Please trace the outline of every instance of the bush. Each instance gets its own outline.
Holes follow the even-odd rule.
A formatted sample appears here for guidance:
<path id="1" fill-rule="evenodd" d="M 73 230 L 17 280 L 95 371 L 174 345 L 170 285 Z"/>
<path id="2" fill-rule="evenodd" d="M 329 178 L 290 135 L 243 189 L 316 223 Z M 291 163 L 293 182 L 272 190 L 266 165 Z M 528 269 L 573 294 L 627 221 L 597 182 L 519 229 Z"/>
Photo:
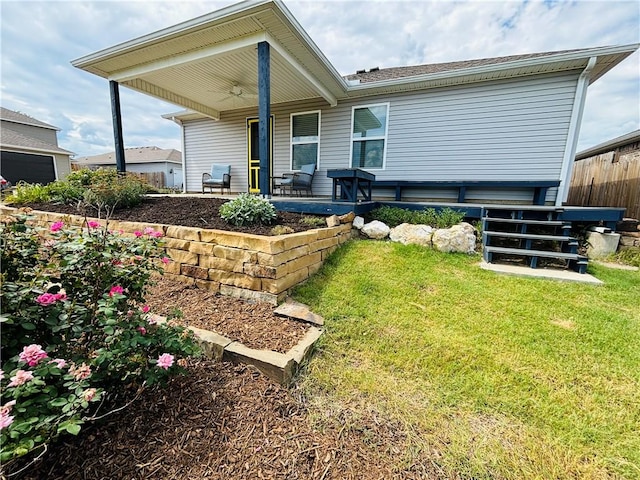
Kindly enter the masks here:
<path id="1" fill-rule="evenodd" d="M 121 175 L 114 169 L 101 169 L 94 170 L 84 169 L 73 172 L 67 176 L 65 180 L 56 181 L 44 186 L 37 184 L 32 185 L 21 182 L 12 195 L 5 200 L 10 203 L 20 204 L 53 201 L 67 203 L 75 203 L 82 202 L 94 207 L 98 210 L 98 216 L 107 216 L 109 211 L 119 208 L 127 208 L 141 203 L 144 195 L 150 187 L 144 181 L 134 174 Z"/>
<path id="2" fill-rule="evenodd" d="M 269 225 L 273 223 L 277 215 L 275 207 L 267 200 L 254 195 L 244 193 L 240 195 L 235 199 L 225 203 L 220 207 L 220 217 L 229 223 L 238 226 L 263 225 Z"/>
<path id="3" fill-rule="evenodd" d="M 160 263 L 169 260 L 161 256 L 159 246 L 161 234 L 150 229 L 129 238 L 112 232 L 91 221 L 82 229 L 67 229 L 63 222 L 55 222 L 49 230 L 32 228 L 22 216 L 16 222 L 0 225 L 1 268 L 2 290 L 0 297 L 2 332 L 0 351 L 2 360 L 0 399 L 0 461 L 4 462 L 26 454 L 64 432 L 77 434 L 90 407 L 104 397 L 115 398 L 118 393 L 132 387 L 163 382 L 171 375 L 185 370 L 179 365 L 184 357 L 198 352 L 193 335 L 184 328 L 167 324 L 156 324 L 142 303 L 151 274 L 161 271 Z"/>
<path id="4" fill-rule="evenodd" d="M 326 227 L 327 223 L 326 222 L 326 218 L 317 216 L 304 216 L 304 217 L 300 219 L 299 223 L 300 223 L 307 226 L 316 227 Z"/>
<path id="5" fill-rule="evenodd" d="M 386 224 L 391 227 L 394 227 L 404 223 L 429 225 L 435 228 L 448 228 L 461 222 L 464 218 L 464 213 L 446 207 L 437 212 L 434 208 L 427 208 L 423 210 L 410 210 L 396 207 L 382 206 L 372 211 L 369 215 L 370 220 L 378 220 Z"/>

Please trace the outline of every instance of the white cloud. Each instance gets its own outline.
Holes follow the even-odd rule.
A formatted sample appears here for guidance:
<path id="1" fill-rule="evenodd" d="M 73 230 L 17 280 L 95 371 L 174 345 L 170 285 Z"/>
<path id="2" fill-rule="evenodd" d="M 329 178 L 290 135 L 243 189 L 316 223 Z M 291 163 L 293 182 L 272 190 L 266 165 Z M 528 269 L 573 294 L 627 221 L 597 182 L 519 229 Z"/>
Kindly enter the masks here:
<path id="1" fill-rule="evenodd" d="M 287 1 L 287 6 L 340 73 L 353 73 L 356 69 L 454 61 L 531 52 L 634 43 L 640 41 L 640 14 L 638 1 L 419 1 Z M 87 54 L 158 30 L 235 3 L 230 2 L 166 1 L 93 2 L 1 2 L 1 103 L 5 107 L 22 111 L 61 128 L 59 139 L 61 146 L 82 155 L 101 153 L 113 148 L 109 93 L 107 81 L 72 67 L 69 61 Z M 589 88 L 579 148 L 586 148 L 640 127 L 639 56 L 637 52 Z M 174 106 L 123 88 L 121 92 L 125 146 L 153 145 L 180 149 L 180 133 L 176 125 L 159 117 L 164 113 L 176 110 Z"/>

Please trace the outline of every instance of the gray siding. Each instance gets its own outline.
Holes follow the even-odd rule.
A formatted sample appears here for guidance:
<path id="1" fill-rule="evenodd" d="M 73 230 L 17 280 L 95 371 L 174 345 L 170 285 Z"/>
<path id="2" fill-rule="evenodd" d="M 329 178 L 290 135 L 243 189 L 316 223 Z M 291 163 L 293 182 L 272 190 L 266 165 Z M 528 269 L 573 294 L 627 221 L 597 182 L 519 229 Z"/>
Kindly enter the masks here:
<path id="1" fill-rule="evenodd" d="M 377 179 L 454 180 L 559 180 L 579 71 L 414 92 L 350 100 L 330 109 L 322 100 L 272 106 L 274 118 L 274 174 L 279 175 L 290 170 L 290 113 L 321 109 L 320 165 L 314 181 L 314 194 L 331 195 L 331 182 L 326 176 L 327 169 L 349 167 L 351 115 L 353 106 L 390 102 L 388 134 L 385 169 L 370 169 Z M 199 191 L 202 172 L 208 171 L 210 163 L 227 163 L 232 165 L 232 191 L 247 191 L 247 159 L 246 119 L 257 115 L 255 109 L 223 113 L 220 121 L 204 120 L 185 122 L 186 177 L 188 191 Z M 479 192 L 469 192 L 469 200 L 530 200 L 531 192 Z M 438 197 L 451 198 L 452 192 L 439 192 Z M 546 200 L 553 201 L 556 193 L 553 188 Z M 416 199 L 425 196 L 415 192 Z"/>
<path id="2" fill-rule="evenodd" d="M 55 130 L 30 125 L 20 124 L 12 122 L 2 121 L 2 128 L 6 128 L 23 135 L 32 137 L 52 145 L 58 146 L 57 139 L 57 131 Z"/>
<path id="3" fill-rule="evenodd" d="M 62 180 L 68 176 L 71 171 L 70 161 L 70 157 L 68 155 L 56 154 L 54 156 L 55 160 L 57 179 Z"/>

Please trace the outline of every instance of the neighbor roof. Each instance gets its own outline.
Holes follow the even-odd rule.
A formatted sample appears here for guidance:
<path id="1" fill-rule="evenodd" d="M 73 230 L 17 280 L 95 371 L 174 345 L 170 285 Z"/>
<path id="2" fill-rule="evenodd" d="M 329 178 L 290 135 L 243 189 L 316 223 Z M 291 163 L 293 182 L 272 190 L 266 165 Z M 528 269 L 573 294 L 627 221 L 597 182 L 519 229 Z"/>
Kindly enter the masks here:
<path id="1" fill-rule="evenodd" d="M 639 129 L 597 145 L 582 151 L 577 154 L 575 160 L 580 160 L 611 151 L 619 147 L 633 143 L 640 142 L 640 129 Z"/>
<path id="2" fill-rule="evenodd" d="M 7 109 L 3 107 L 0 107 L 0 120 L 5 121 L 51 129 L 58 131 L 61 129 L 36 119 L 30 116 L 23 113 Z"/>
<path id="3" fill-rule="evenodd" d="M 0 146 L 4 149 L 22 149 L 40 152 L 69 155 L 73 155 L 73 152 L 63 149 L 53 144 L 45 142 L 39 139 L 16 132 L 9 128 L 2 128 L 0 131 Z"/>
<path id="4" fill-rule="evenodd" d="M 174 149 L 162 149 L 156 146 L 125 148 L 125 162 L 128 164 L 154 163 L 163 162 L 182 164 L 182 156 L 181 152 Z M 72 160 L 72 162 L 81 165 L 116 165 L 115 151 L 102 154 L 93 156 L 81 157 Z"/>

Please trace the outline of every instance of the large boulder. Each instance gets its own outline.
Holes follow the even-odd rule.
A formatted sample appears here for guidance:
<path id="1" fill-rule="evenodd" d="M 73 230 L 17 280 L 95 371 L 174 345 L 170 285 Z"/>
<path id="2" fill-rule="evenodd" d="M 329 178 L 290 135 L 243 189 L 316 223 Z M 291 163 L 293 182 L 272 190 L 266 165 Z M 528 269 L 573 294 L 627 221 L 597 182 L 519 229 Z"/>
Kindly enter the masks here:
<path id="1" fill-rule="evenodd" d="M 466 222 L 463 222 L 448 229 L 439 229 L 434 232 L 432 236 L 432 243 L 434 248 L 443 252 L 458 252 L 471 254 L 475 252 L 476 240 L 474 227 Z"/>
<path id="2" fill-rule="evenodd" d="M 406 245 L 409 244 L 415 244 L 423 246 L 430 247 L 433 231 L 433 227 L 426 225 L 417 225 L 404 223 L 391 229 L 389 236 L 392 241 L 401 243 Z"/>
<path id="3" fill-rule="evenodd" d="M 386 224 L 375 219 L 374 221 L 367 223 L 362 227 L 361 232 L 369 238 L 374 239 L 384 239 L 389 235 L 390 229 Z"/>

